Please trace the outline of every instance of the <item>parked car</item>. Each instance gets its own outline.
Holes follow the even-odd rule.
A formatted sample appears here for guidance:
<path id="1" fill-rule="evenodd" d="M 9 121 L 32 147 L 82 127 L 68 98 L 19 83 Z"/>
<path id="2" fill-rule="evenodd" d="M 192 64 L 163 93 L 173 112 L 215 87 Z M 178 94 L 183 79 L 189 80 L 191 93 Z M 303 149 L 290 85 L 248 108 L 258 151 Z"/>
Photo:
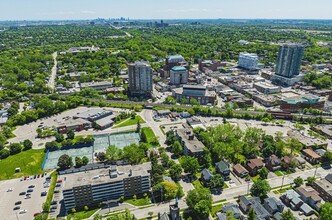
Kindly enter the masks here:
<path id="1" fill-rule="evenodd" d="M 35 188 L 35 185 L 31 185 L 27 188 Z"/>
<path id="2" fill-rule="evenodd" d="M 13 190 L 13 188 L 9 188 L 8 190 L 7 188 L 7 192 L 12 192 Z"/>
<path id="3" fill-rule="evenodd" d="M 19 210 L 20 208 L 20 206 L 16 206 L 12 209 L 15 210 Z"/>
<path id="4" fill-rule="evenodd" d="M 56 187 L 61 187 L 61 184 L 57 183 L 59 184 L 56 184 Z"/>
<path id="5" fill-rule="evenodd" d="M 27 210 L 21 210 L 20 209 L 19 214 L 22 214 L 27 213 Z"/>
<path id="6" fill-rule="evenodd" d="M 22 204 L 22 201 L 19 201 L 15 202 L 15 205 L 19 205 Z"/>
<path id="7" fill-rule="evenodd" d="M 28 188 L 27 193 L 29 193 L 33 192 L 33 189 L 29 189 Z"/>
<path id="8" fill-rule="evenodd" d="M 19 194 L 20 196 L 25 195 L 26 195 L 26 192 L 20 192 Z"/>
<path id="9" fill-rule="evenodd" d="M 62 183 L 62 180 L 58 180 L 57 183 Z"/>
<path id="10" fill-rule="evenodd" d="M 55 190 L 54 193 L 59 193 L 60 191 L 59 190 Z"/>
<path id="11" fill-rule="evenodd" d="M 46 196 L 47 194 L 46 190 L 45 192 L 43 192 L 42 191 L 41 196 Z"/>
<path id="12" fill-rule="evenodd" d="M 58 202 L 53 200 L 50 204 L 51 205 L 56 205 L 57 203 Z"/>

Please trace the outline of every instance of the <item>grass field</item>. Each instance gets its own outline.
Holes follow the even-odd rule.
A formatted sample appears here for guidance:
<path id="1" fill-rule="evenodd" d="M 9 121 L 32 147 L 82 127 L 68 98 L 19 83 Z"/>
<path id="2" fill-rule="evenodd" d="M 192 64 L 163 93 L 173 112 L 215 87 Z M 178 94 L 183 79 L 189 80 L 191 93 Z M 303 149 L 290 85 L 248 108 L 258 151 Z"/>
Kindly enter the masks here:
<path id="1" fill-rule="evenodd" d="M 146 122 L 141 118 L 142 117 L 137 115 L 135 118 L 136 119 L 131 119 L 131 118 L 124 121 L 113 127 L 114 128 L 126 127 L 127 126 L 137 125 L 137 123 L 139 120 L 141 124 L 143 124 Z"/>
<path id="2" fill-rule="evenodd" d="M 134 200 L 133 199 L 125 200 L 124 202 L 131 204 L 135 206 L 145 206 L 151 204 L 151 201 L 149 197 L 145 198 L 142 198 Z"/>
<path id="3" fill-rule="evenodd" d="M 150 127 L 145 127 L 141 129 L 141 132 L 145 132 L 147 138 L 147 142 L 150 143 L 154 141 L 156 136 L 155 135 L 153 131 Z"/>
<path id="4" fill-rule="evenodd" d="M 74 213 L 76 214 L 72 213 L 68 214 L 67 219 L 68 220 L 73 219 L 77 220 L 75 219 L 80 219 L 78 220 L 83 219 L 81 220 L 86 219 L 92 216 L 99 208 L 95 208 L 97 209 L 94 209 L 86 211 L 81 211 Z"/>
<path id="5" fill-rule="evenodd" d="M 18 154 L 9 157 L 3 160 L 0 160 L 0 180 L 5 180 L 9 179 L 18 178 L 27 175 L 32 175 L 39 174 L 43 173 L 42 166 L 43 161 L 45 156 L 44 149 L 39 149 L 41 150 L 32 150 L 24 151 Z M 17 173 L 15 173 L 15 168 L 21 168 L 21 172 Z"/>
<path id="6" fill-rule="evenodd" d="M 275 171 L 274 173 L 278 176 L 283 176 L 283 173 L 280 171 Z"/>

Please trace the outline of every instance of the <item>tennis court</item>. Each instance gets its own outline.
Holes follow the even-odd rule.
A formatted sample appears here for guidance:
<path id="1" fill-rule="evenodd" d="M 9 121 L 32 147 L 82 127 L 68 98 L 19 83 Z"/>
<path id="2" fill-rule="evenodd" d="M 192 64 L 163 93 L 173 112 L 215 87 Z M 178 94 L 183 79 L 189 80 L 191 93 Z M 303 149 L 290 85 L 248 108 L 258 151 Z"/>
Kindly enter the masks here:
<path id="1" fill-rule="evenodd" d="M 75 157 L 81 157 L 85 156 L 89 159 L 89 163 L 93 163 L 93 157 L 94 153 L 105 152 L 110 145 L 114 145 L 118 148 L 123 149 L 124 147 L 134 143 L 138 144 L 140 140 L 140 134 L 133 132 L 131 133 L 123 133 L 102 135 L 98 135 L 94 136 L 95 140 L 93 147 L 85 147 L 73 149 L 63 150 L 54 151 L 49 153 L 44 166 L 44 170 L 52 169 L 56 169 L 57 167 L 58 160 L 61 155 L 66 154 L 73 158 L 73 162 L 75 163 Z"/>

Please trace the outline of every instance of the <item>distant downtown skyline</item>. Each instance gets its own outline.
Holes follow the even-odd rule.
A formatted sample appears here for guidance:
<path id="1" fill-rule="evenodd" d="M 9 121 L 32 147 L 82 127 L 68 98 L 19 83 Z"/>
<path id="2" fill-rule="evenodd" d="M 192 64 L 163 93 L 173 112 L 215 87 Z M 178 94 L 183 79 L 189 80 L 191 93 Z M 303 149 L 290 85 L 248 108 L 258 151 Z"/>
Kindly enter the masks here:
<path id="1" fill-rule="evenodd" d="M 155 0 L 123 0 L 119 1 L 111 0 L 0 0 L 0 20 L 70 20 L 104 18 L 112 18 L 123 17 L 133 19 L 198 19 L 235 18 L 256 19 L 332 19 L 332 15 L 331 11 L 332 5 L 332 0 L 233 0 L 209 0 L 205 1 L 197 0 L 169 0 L 165 1 Z"/>

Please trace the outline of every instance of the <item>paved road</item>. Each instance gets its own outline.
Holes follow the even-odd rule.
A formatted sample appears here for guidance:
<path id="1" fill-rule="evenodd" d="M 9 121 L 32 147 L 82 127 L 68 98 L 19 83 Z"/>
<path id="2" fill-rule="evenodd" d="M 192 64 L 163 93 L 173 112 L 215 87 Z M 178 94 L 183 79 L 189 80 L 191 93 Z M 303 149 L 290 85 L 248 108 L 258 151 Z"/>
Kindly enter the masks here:
<path id="1" fill-rule="evenodd" d="M 54 61 L 54 65 L 52 69 L 50 78 L 48 82 L 48 86 L 52 89 L 52 92 L 54 92 L 55 86 L 55 82 L 57 70 L 57 52 L 55 52 L 52 54 Z"/>

